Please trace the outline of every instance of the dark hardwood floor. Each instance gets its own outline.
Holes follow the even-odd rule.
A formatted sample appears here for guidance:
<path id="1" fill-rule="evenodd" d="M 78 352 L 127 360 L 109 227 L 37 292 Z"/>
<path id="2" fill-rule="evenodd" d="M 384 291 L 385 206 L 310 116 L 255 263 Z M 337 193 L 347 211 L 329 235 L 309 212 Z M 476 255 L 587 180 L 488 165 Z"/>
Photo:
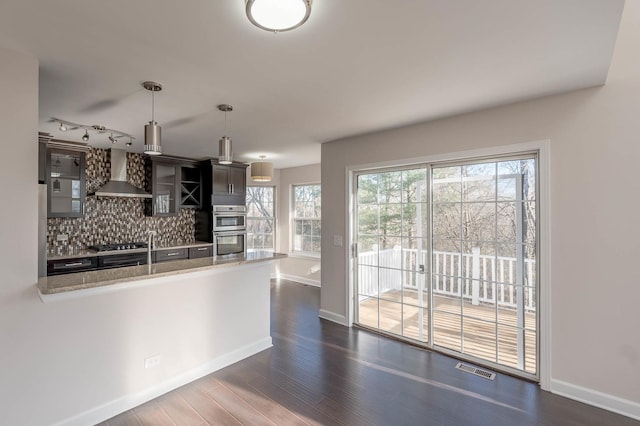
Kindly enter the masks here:
<path id="1" fill-rule="evenodd" d="M 440 354 L 426 351 L 363 330 L 346 328 L 318 318 L 320 291 L 316 288 L 281 280 L 271 282 L 271 327 L 274 347 L 182 387 L 107 421 L 103 425 L 305 425 L 584 425 L 640 425 L 637 421 L 540 390 L 538 385 L 500 374 L 492 381 L 453 369 L 458 361 Z"/>

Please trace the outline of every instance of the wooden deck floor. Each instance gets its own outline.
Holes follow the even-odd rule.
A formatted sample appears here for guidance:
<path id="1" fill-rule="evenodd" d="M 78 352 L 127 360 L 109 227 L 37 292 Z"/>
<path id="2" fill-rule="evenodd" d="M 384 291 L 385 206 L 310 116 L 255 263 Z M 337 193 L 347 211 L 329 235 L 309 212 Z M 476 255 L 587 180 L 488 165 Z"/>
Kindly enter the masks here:
<path id="1" fill-rule="evenodd" d="M 518 369 L 517 352 L 517 323 L 516 310 L 509 308 L 501 308 L 497 310 L 494 305 L 473 305 L 466 301 L 462 306 L 459 300 L 445 296 L 436 296 L 434 300 L 434 330 L 433 343 L 438 346 L 467 354 Z M 424 297 L 421 319 L 417 291 L 405 290 L 404 292 L 392 291 L 384 293 L 380 299 L 370 298 L 360 301 L 358 323 L 370 327 L 425 343 L 429 341 L 428 304 L 428 297 Z M 525 372 L 536 374 L 536 320 L 535 313 L 525 313 L 525 329 L 524 333 L 525 345 Z M 418 326 L 421 320 L 423 325 L 422 336 Z"/>

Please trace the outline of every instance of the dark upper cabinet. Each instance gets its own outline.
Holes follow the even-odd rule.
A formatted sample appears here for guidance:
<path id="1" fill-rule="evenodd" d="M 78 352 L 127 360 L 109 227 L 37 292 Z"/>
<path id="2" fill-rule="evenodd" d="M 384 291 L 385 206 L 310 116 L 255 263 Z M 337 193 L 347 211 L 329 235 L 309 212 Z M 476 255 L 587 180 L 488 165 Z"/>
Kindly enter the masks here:
<path id="1" fill-rule="evenodd" d="M 150 175 L 152 198 L 146 207 L 146 214 L 154 216 L 176 216 L 180 208 L 200 208 L 202 204 L 202 174 L 199 166 L 195 161 L 177 157 L 162 156 L 160 157 L 150 157 L 147 165 L 151 170 Z"/>
<path id="2" fill-rule="evenodd" d="M 244 205 L 246 196 L 246 171 L 247 165 L 240 163 L 234 163 L 230 165 L 220 165 L 214 160 L 208 162 L 207 170 L 210 171 L 211 181 L 211 201 L 210 205 Z"/>
<path id="3" fill-rule="evenodd" d="M 46 153 L 46 171 L 45 180 L 47 184 L 47 205 L 48 217 L 82 217 L 84 213 L 84 208 L 86 197 L 86 162 L 85 153 L 76 151 L 54 148 L 47 148 Z"/>
<path id="4" fill-rule="evenodd" d="M 185 208 L 201 208 L 202 204 L 202 176 L 200 167 L 194 164 L 181 164 L 180 168 L 181 178 L 179 183 L 181 200 L 180 203 L 180 207 Z"/>
<path id="5" fill-rule="evenodd" d="M 151 215 L 156 216 L 172 216 L 177 214 L 178 210 L 178 200 L 177 196 L 178 190 L 178 186 L 177 182 L 179 170 L 179 165 L 171 161 L 157 160 L 154 158 L 152 161 L 152 184 Z"/>

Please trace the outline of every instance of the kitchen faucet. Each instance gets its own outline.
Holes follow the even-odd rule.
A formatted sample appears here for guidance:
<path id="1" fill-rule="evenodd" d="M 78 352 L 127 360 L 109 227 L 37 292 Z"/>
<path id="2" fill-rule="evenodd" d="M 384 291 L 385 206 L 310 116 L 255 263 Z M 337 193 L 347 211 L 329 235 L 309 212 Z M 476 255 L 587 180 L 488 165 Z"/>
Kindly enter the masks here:
<path id="1" fill-rule="evenodd" d="M 147 264 L 150 265 L 152 264 L 152 248 L 154 241 L 154 236 L 158 233 L 155 231 L 148 231 L 147 252 Z"/>

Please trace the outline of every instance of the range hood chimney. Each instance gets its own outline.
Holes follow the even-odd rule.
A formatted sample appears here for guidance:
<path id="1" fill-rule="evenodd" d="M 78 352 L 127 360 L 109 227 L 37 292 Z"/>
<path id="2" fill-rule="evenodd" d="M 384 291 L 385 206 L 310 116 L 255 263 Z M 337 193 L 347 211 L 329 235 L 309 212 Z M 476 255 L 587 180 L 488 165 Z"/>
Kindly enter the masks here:
<path id="1" fill-rule="evenodd" d="M 152 195 L 139 188 L 138 188 L 127 182 L 127 152 L 123 150 L 111 148 L 111 180 L 94 193 L 97 196 L 122 197 L 135 198 L 152 198 Z"/>

